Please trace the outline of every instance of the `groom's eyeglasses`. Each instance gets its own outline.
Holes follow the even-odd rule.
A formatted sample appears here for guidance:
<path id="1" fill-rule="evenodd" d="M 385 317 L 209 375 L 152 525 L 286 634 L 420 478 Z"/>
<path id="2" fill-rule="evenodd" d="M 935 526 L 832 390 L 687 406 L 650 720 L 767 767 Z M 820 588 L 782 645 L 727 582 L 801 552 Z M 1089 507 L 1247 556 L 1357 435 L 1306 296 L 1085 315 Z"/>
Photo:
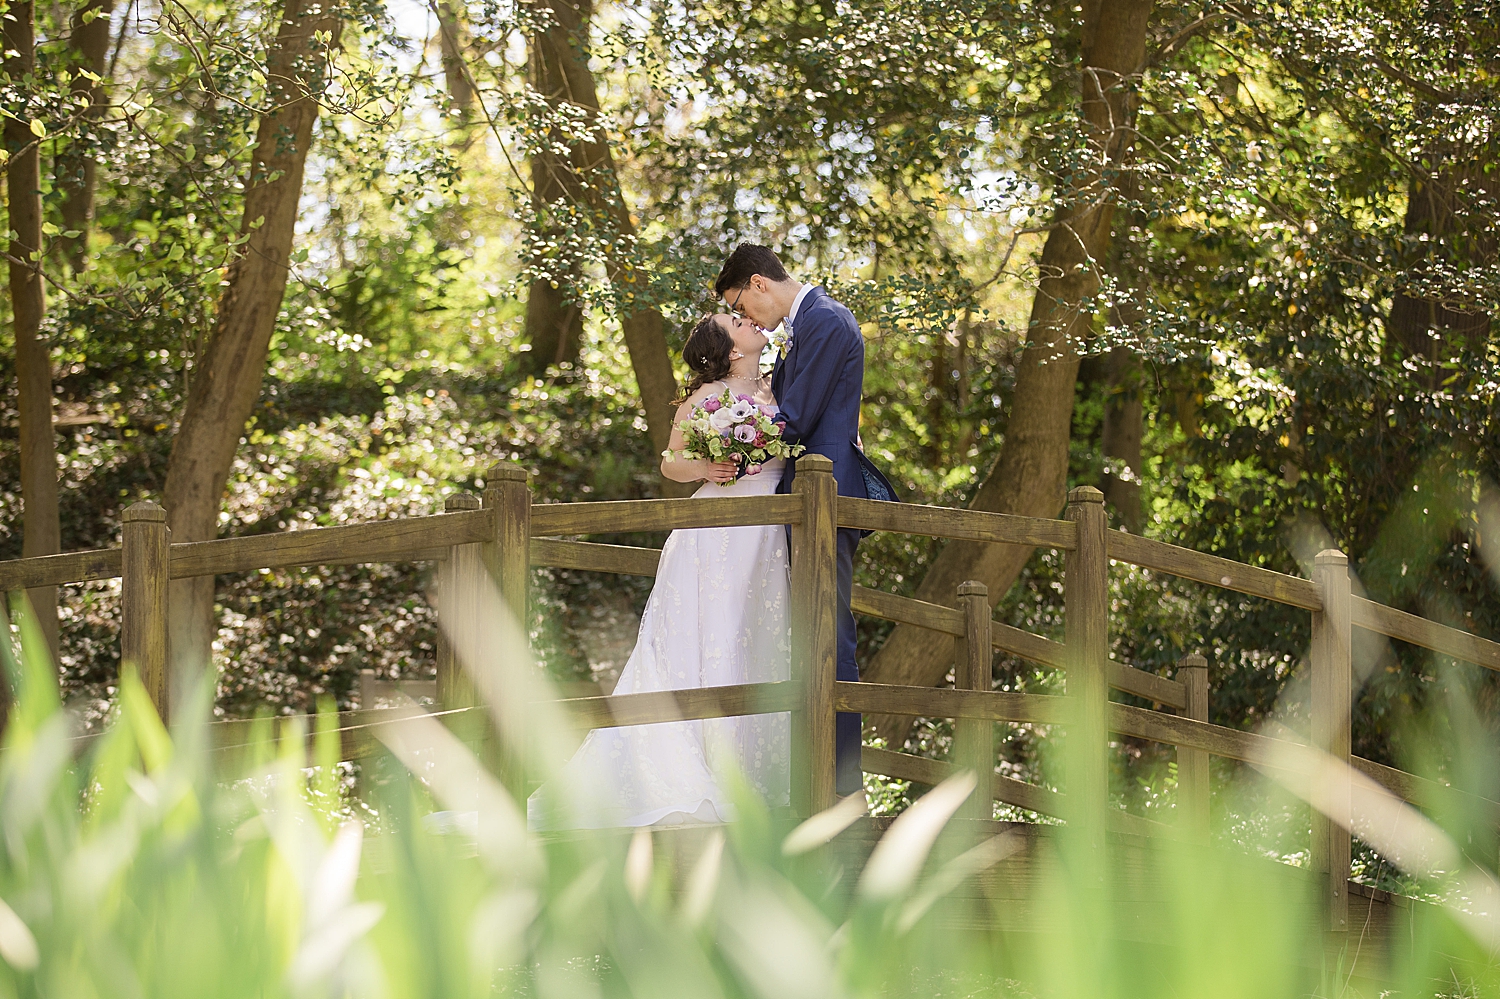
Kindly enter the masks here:
<path id="1" fill-rule="evenodd" d="M 749 317 L 740 309 L 739 304 L 740 300 L 743 296 L 744 292 L 749 288 L 748 284 L 741 288 L 734 301 L 729 307 L 730 313 L 738 318 L 748 320 Z"/>

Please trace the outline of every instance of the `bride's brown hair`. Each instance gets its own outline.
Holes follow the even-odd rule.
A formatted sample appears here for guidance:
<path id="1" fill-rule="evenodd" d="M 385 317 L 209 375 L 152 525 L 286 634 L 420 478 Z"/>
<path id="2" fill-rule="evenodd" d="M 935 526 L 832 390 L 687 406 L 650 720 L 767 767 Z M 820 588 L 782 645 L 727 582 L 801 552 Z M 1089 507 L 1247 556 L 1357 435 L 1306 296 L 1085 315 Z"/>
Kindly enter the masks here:
<path id="1" fill-rule="evenodd" d="M 728 330 L 713 315 L 705 315 L 697 321 L 688 337 L 683 350 L 683 358 L 694 375 L 683 393 L 675 402 L 680 405 L 706 384 L 724 379 L 729 375 L 731 366 L 730 354 L 734 348 L 734 342 Z"/>

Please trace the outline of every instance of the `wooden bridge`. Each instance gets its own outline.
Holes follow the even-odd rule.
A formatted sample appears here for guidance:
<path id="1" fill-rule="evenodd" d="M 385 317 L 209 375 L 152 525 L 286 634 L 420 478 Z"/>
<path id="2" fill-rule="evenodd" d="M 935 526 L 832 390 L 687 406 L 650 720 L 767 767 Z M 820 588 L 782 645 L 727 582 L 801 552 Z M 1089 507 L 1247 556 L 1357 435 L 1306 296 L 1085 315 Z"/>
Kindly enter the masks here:
<path id="1" fill-rule="evenodd" d="M 932 785 L 964 767 L 976 771 L 989 790 L 970 799 L 968 817 L 989 820 L 992 799 L 1081 825 L 1091 838 L 1165 836 L 1206 845 L 1209 831 L 1209 755 L 1263 765 L 1289 743 L 1312 747 L 1420 808 L 1431 808 L 1461 793 L 1437 782 L 1350 755 L 1353 630 L 1359 628 L 1500 671 L 1500 645 L 1352 594 L 1346 556 L 1333 550 L 1317 555 L 1313 580 L 1299 578 L 1108 529 L 1101 494 L 1088 486 L 1070 492 L 1065 520 L 1055 520 L 838 497 L 827 459 L 802 457 L 793 495 L 533 504 L 525 471 L 502 463 L 489 470 L 483 497 L 450 495 L 440 515 L 172 545 L 161 506 L 143 501 L 125 510 L 121 547 L 0 562 L 0 591 L 122 577 L 122 661 L 135 663 L 164 718 L 171 708 L 167 607 L 169 580 L 271 568 L 410 561 L 441 562 L 440 579 L 486 570 L 514 613 L 523 615 L 532 565 L 651 576 L 660 552 L 567 538 L 686 528 L 790 524 L 793 672 L 786 682 L 558 700 L 583 729 L 790 710 L 792 718 L 792 809 L 805 816 L 834 805 L 834 712 L 955 719 L 955 750 L 949 763 L 866 746 L 862 756 L 866 772 Z M 855 612 L 926 629 L 954 641 L 956 685 L 951 689 L 835 681 L 835 535 L 839 526 L 1065 552 L 1065 641 L 1060 643 L 993 621 L 983 585 L 960 585 L 953 608 L 856 587 Z M 1210 683 L 1204 658 L 1188 654 L 1172 679 L 1109 660 L 1108 569 L 1119 561 L 1298 608 L 1312 615 L 1311 728 L 1306 744 L 1209 724 Z M 1392 933 L 1411 903 L 1349 882 L 1350 832 L 1314 811 L 1311 870 L 1320 881 L 1324 924 L 1333 934 L 1376 924 Z M 1176 826 L 1161 825 L 1112 807 L 1108 799 L 1108 741 L 1111 733 L 1176 746 L 1179 780 Z M 994 722 L 1063 725 L 1087 750 L 1072 753 L 1066 795 L 994 772 Z M 1066 673 L 1066 697 L 992 691 L 991 658 L 996 650 Z M 441 641 L 438 654 L 437 701 L 450 715 L 477 709 L 450 643 Z M 358 711 L 341 717 L 345 756 L 354 760 L 378 751 L 370 733 L 385 712 Z M 243 722 L 216 723 L 223 746 L 241 742 Z M 1110 688 L 1150 701 L 1151 709 L 1110 701 Z M 1478 807 L 1500 825 L 1500 803 L 1468 799 Z M 525 794 L 524 774 L 509 774 L 514 792 Z M 1335 790 L 1348 814 L 1349 783 Z M 1309 876 L 1283 867 L 1276 877 Z"/>

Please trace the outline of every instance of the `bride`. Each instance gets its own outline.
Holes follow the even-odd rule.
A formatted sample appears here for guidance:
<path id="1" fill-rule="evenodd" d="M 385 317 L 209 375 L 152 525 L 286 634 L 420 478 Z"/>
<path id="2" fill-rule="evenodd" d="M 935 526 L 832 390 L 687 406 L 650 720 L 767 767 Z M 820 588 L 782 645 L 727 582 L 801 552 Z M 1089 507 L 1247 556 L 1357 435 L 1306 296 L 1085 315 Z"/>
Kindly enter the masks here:
<path id="1" fill-rule="evenodd" d="M 782 525 L 674 530 L 662 549 L 656 580 L 643 615 L 637 643 L 614 689 L 616 694 L 786 680 L 790 672 L 787 533 Z M 528 800 L 528 822 L 533 829 L 661 825 L 728 821 L 734 817 L 724 780 L 736 772 L 772 806 L 789 803 L 789 715 L 782 713 L 593 730 L 566 765 Z M 785 467 L 781 458 L 764 464 L 758 474 L 739 477 L 736 463 L 683 458 L 680 424 L 702 400 L 726 391 L 774 408 L 768 379 L 760 373 L 760 356 L 768 341 L 766 333 L 746 319 L 720 313 L 699 320 L 685 344 L 683 357 L 694 375 L 677 413 L 662 475 L 681 482 L 703 481 L 694 497 L 774 494 Z"/>

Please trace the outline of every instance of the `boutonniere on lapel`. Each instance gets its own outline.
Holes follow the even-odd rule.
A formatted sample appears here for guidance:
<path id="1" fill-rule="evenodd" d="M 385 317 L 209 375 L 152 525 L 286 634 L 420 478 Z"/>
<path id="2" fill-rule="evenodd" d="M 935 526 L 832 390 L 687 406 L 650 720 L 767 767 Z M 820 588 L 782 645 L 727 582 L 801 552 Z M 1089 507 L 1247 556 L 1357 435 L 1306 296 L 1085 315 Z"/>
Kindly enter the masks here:
<path id="1" fill-rule="evenodd" d="M 784 356 L 792 345 L 792 333 L 788 324 L 784 321 L 776 330 L 767 331 L 768 340 L 778 356 Z"/>

